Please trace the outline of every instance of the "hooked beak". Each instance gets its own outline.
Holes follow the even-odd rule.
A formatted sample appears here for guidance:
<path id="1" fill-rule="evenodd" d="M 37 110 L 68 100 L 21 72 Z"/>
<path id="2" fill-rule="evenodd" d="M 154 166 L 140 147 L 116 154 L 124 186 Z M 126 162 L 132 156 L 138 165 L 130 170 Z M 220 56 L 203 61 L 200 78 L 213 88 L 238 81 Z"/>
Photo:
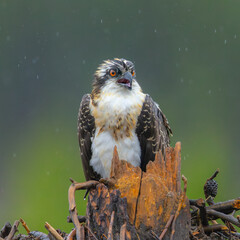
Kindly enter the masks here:
<path id="1" fill-rule="evenodd" d="M 123 74 L 122 78 L 118 79 L 117 82 L 125 87 L 127 87 L 130 91 L 132 88 L 132 75 L 128 72 L 127 72 Z"/>

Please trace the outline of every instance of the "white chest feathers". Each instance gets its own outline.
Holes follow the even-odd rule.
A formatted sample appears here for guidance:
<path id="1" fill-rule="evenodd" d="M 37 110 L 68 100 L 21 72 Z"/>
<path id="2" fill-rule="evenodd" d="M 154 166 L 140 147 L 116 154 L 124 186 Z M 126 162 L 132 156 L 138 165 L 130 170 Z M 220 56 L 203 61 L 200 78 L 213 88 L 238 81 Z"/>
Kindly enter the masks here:
<path id="1" fill-rule="evenodd" d="M 95 105 L 90 104 L 91 112 L 95 119 L 96 129 L 95 134 L 92 140 L 92 156 L 90 163 L 94 170 L 104 178 L 109 178 L 114 146 L 117 146 L 119 158 L 127 161 L 136 166 L 140 166 L 141 160 L 141 151 L 139 141 L 135 131 L 138 117 L 141 112 L 142 106 L 145 99 L 145 94 L 142 93 L 138 84 L 134 82 L 132 90 L 130 90 L 114 85 L 107 85 L 102 90 L 100 96 L 97 100 Z"/>

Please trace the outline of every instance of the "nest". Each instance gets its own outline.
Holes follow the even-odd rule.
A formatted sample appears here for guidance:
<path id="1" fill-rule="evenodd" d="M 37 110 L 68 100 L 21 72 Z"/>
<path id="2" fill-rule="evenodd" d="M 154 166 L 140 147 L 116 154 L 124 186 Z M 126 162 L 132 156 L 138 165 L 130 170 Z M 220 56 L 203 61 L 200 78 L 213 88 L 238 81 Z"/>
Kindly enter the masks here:
<path id="1" fill-rule="evenodd" d="M 119 160 L 116 147 L 114 150 L 110 178 L 97 181 L 90 181 L 82 183 L 78 183 L 71 179 L 72 183 L 68 194 L 70 215 L 67 222 L 74 223 L 74 228 L 69 234 L 65 233 L 60 230 L 55 230 L 49 223 L 44 224 L 49 233 L 47 234 L 36 231 L 30 231 L 25 222 L 21 219 L 15 222 L 12 227 L 10 223 L 5 224 L 0 233 L 0 240 L 23 240 L 27 239 L 44 240 L 71 240 L 75 239 L 80 240 L 96 240 L 100 239 L 115 240 L 137 240 L 141 239 L 146 240 L 160 240 L 209 239 L 240 239 L 240 235 L 235 227 L 240 227 L 240 217 L 235 215 L 240 208 L 240 198 L 235 199 L 222 202 L 214 202 L 218 189 L 218 185 L 215 179 L 220 170 L 217 170 L 206 182 L 204 186 L 205 199 L 189 200 L 186 195 L 187 185 L 187 179 L 181 173 L 181 146 L 178 142 L 175 147 L 166 149 L 166 155 L 164 158 L 160 152 L 157 154 L 154 162 L 149 162 L 144 173 L 139 167 L 135 167 L 123 160 Z M 88 198 L 88 202 L 86 212 L 86 216 L 78 216 L 75 195 L 76 190 L 83 190 L 87 190 Z M 20 234 L 16 235 L 20 221 L 26 230 L 26 235 Z M 185 185 L 181 190 L 181 179 Z M 215 220 L 221 219 L 221 224 Z"/>

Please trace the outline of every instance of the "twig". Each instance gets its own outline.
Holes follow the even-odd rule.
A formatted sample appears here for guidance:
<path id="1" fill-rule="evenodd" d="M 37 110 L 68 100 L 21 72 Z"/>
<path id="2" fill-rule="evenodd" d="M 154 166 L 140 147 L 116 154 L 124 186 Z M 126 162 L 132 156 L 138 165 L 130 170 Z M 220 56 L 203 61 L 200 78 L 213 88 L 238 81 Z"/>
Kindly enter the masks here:
<path id="1" fill-rule="evenodd" d="M 88 189 L 96 186 L 99 182 L 97 181 L 88 181 L 84 183 L 78 183 L 72 179 L 69 180 L 72 182 L 71 187 L 70 185 L 68 192 L 69 208 L 70 218 L 74 224 L 76 231 L 76 236 L 77 240 L 81 240 L 80 236 L 81 232 L 80 233 L 81 227 L 78 218 L 76 207 L 75 196 L 75 191 L 77 190 L 84 189 Z"/>
<path id="2" fill-rule="evenodd" d="M 9 234 L 6 239 L 7 240 L 11 240 L 17 231 L 18 230 L 19 220 L 17 220 L 13 223 L 15 224 L 13 225 Z"/>
<path id="3" fill-rule="evenodd" d="M 160 240 L 162 240 L 165 235 L 173 220 L 174 216 L 175 215 L 171 215 L 169 219 L 162 232 L 160 236 L 159 237 Z"/>
<path id="4" fill-rule="evenodd" d="M 157 234 L 152 230 L 151 229 L 151 234 L 156 238 L 154 239 L 160 240 Z"/>
<path id="5" fill-rule="evenodd" d="M 80 240 L 85 240 L 85 234 L 84 227 L 82 224 L 80 227 Z M 77 232 L 76 231 L 76 233 L 77 233 Z"/>
<path id="6" fill-rule="evenodd" d="M 207 181 L 212 180 L 217 176 L 219 172 L 219 167 L 212 176 L 208 179 L 207 180 Z"/>
<path id="7" fill-rule="evenodd" d="M 215 224 L 217 225 L 213 225 L 205 226 L 203 228 L 205 233 L 208 233 L 222 231 L 228 231 L 228 228 L 226 226 L 219 224 Z"/>
<path id="8" fill-rule="evenodd" d="M 113 239 L 113 235 L 112 232 L 114 219 L 115 211 L 112 211 L 110 223 L 109 227 L 108 236 L 107 240 L 112 240 Z"/>
<path id="9" fill-rule="evenodd" d="M 230 200 L 223 202 L 215 203 L 215 204 L 208 207 L 206 208 L 208 209 L 212 209 L 217 211 L 222 212 L 226 214 L 232 213 L 235 210 L 239 210 L 240 208 L 240 198 L 235 198 L 237 199 Z"/>
<path id="10" fill-rule="evenodd" d="M 60 235 L 49 223 L 45 222 L 45 228 L 58 240 L 64 240 Z"/>
<path id="11" fill-rule="evenodd" d="M 125 240 L 126 230 L 126 222 L 121 226 L 120 233 L 120 240 Z"/>
<path id="12" fill-rule="evenodd" d="M 207 214 L 206 210 L 205 203 L 204 199 L 200 198 L 201 199 L 193 200 L 189 200 L 191 206 L 192 205 L 198 207 L 200 211 L 200 214 L 201 222 L 203 226 L 207 226 L 208 224 Z"/>
<path id="13" fill-rule="evenodd" d="M 223 220 L 227 221 L 239 227 L 240 227 L 240 223 L 239 223 L 238 219 L 237 219 L 231 215 L 227 215 L 223 213 L 216 211 L 212 209 L 208 209 L 207 212 L 207 214 L 215 217 L 220 218 Z"/>
<path id="14" fill-rule="evenodd" d="M 73 229 L 69 234 L 67 238 L 67 240 L 73 240 L 74 236 L 75 238 L 76 233 L 76 229 Z"/>
<path id="15" fill-rule="evenodd" d="M 179 215 L 182 208 L 184 204 L 186 199 L 187 183 L 187 178 L 183 175 L 182 174 L 182 179 L 184 183 L 184 189 L 181 195 L 180 201 L 176 212 L 173 220 L 172 227 L 171 237 L 170 239 L 172 240 L 174 235 L 175 231 L 176 220 Z"/>
<path id="16" fill-rule="evenodd" d="M 28 234 L 30 233 L 30 230 L 27 225 L 25 221 L 21 218 L 20 217 L 20 221 L 22 225 L 25 229 Z"/>
<path id="17" fill-rule="evenodd" d="M 84 227 L 88 230 L 95 240 L 98 240 L 94 233 L 92 231 L 89 227 L 85 225 Z"/>

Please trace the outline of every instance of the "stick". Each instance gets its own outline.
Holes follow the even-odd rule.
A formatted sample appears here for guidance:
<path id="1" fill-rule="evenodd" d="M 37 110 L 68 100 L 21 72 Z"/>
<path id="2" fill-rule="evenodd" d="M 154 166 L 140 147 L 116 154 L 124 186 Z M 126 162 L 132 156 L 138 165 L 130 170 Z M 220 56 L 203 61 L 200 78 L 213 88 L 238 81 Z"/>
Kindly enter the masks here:
<path id="1" fill-rule="evenodd" d="M 240 223 L 239 222 L 236 218 L 231 215 L 227 215 L 223 213 L 216 211 L 212 209 L 208 209 L 207 212 L 207 214 L 215 217 L 220 218 L 223 220 L 228 221 L 237 226 L 240 227 Z"/>
<path id="2" fill-rule="evenodd" d="M 174 216 L 175 215 L 171 215 L 167 223 L 164 228 L 164 229 L 159 237 L 160 240 L 162 240 L 165 235 L 173 220 Z"/>
<path id="3" fill-rule="evenodd" d="M 226 214 L 232 213 L 235 210 L 239 210 L 240 208 L 240 198 L 237 198 L 235 199 L 223 202 L 215 203 L 215 204 L 208 207 L 207 208 L 207 209 L 211 209 L 215 210 L 219 212 L 222 212 Z"/>
<path id="4" fill-rule="evenodd" d="M 113 238 L 112 230 L 113 226 L 114 219 L 115 211 L 112 211 L 110 223 L 109 227 L 108 236 L 107 240 L 112 240 Z"/>
<path id="5" fill-rule="evenodd" d="M 120 240 L 125 240 L 126 228 L 126 222 L 121 226 L 120 233 Z"/>
<path id="6" fill-rule="evenodd" d="M 68 192 L 69 208 L 70 218 L 74 224 L 76 231 L 76 236 L 77 240 L 81 240 L 80 236 L 81 234 L 81 227 L 78 218 L 76 207 L 75 196 L 75 192 L 76 190 L 93 188 L 94 187 L 100 182 L 96 181 L 88 181 L 84 183 L 78 183 L 72 179 L 69 180 L 72 182 L 72 183 L 69 188 Z"/>
<path id="7" fill-rule="evenodd" d="M 80 240 L 85 240 L 85 234 L 84 227 L 82 224 L 80 227 Z"/>
<path id="8" fill-rule="evenodd" d="M 199 207 L 200 213 L 201 222 L 203 226 L 207 226 L 208 224 L 207 214 L 206 210 L 205 203 L 204 199 L 200 198 L 201 199 L 193 200 L 189 200 L 190 204 L 191 205 L 196 206 L 198 209 Z"/>
<path id="9" fill-rule="evenodd" d="M 74 236 L 75 238 L 76 233 L 76 229 L 73 229 L 69 234 L 67 238 L 67 240 L 73 240 Z"/>
<path id="10" fill-rule="evenodd" d="M 151 229 L 151 234 L 156 238 L 154 239 L 160 240 L 156 233 L 152 230 Z"/>
<path id="11" fill-rule="evenodd" d="M 219 172 L 219 167 L 212 176 L 208 179 L 207 180 L 207 181 L 212 180 L 217 176 Z"/>
<path id="12" fill-rule="evenodd" d="M 18 220 L 16 221 L 15 221 L 13 226 L 12 227 L 10 232 L 6 239 L 7 240 L 11 240 L 17 231 L 18 230 L 19 220 Z"/>
<path id="13" fill-rule="evenodd" d="M 213 225 L 205 226 L 203 228 L 205 233 L 208 233 L 222 231 L 228 231 L 228 228 L 226 226 L 219 224 L 215 225 Z"/>
<path id="14" fill-rule="evenodd" d="M 95 235 L 88 226 L 86 226 L 84 227 L 88 230 L 95 240 L 98 240 L 96 236 Z"/>
<path id="15" fill-rule="evenodd" d="M 58 240 L 64 240 L 59 234 L 49 223 L 45 222 L 45 228 Z"/>
<path id="16" fill-rule="evenodd" d="M 20 221 L 22 225 L 25 229 L 28 234 L 30 233 L 30 230 L 27 225 L 25 221 L 21 218 L 20 217 Z"/>

